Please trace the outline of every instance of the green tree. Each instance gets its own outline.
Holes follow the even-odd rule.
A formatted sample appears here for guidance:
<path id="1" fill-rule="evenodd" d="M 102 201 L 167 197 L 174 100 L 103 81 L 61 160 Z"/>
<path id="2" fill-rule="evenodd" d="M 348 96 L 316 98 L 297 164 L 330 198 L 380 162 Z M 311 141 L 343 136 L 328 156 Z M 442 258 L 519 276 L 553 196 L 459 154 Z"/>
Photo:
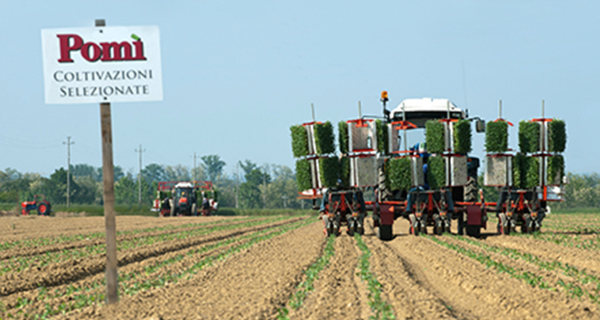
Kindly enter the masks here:
<path id="1" fill-rule="evenodd" d="M 200 157 L 203 163 L 202 167 L 206 174 L 209 181 L 215 182 L 222 173 L 222 171 L 226 163 L 220 159 L 219 155 L 209 155 Z"/>

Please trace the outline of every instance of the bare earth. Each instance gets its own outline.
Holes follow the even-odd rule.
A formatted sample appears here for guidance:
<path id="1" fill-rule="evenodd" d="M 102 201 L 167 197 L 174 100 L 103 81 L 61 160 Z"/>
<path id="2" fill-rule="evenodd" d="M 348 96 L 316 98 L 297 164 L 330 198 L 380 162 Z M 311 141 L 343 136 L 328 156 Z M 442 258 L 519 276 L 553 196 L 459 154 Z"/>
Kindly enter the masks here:
<path id="1" fill-rule="evenodd" d="M 287 309 L 289 319 L 369 319 L 374 314 L 368 301 L 372 295 L 368 286 L 359 276 L 359 260 L 362 254 L 355 238 L 343 233 L 334 241 L 334 254 L 315 280 L 301 307 L 296 310 L 289 303 L 299 284 L 308 279 L 305 271 L 323 255 L 326 242 L 320 220 L 309 216 L 263 217 L 187 217 L 183 218 L 117 217 L 120 302 L 111 306 L 104 305 L 104 221 L 102 217 L 48 218 L 47 217 L 0 217 L 0 319 L 42 317 L 72 319 L 275 319 Z M 370 270 L 381 285 L 381 298 L 391 306 L 396 319 L 599 319 L 600 264 L 597 249 L 571 247 L 539 238 L 516 235 L 498 236 L 489 231 L 482 240 L 449 235 L 416 237 L 407 235 L 408 223 L 399 219 L 394 226 L 395 239 L 387 242 L 378 241 L 372 228 L 368 227 L 363 239 L 370 251 Z M 598 235 L 580 235 L 586 241 Z"/>

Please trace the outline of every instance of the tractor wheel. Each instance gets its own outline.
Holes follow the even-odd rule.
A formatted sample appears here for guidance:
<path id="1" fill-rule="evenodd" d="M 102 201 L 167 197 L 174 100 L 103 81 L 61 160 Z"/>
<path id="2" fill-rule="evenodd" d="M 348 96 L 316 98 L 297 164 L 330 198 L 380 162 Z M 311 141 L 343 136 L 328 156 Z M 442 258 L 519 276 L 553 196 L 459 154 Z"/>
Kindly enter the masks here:
<path id="1" fill-rule="evenodd" d="M 354 236 L 355 230 L 354 226 L 349 226 L 348 229 L 347 234 L 352 237 Z"/>
<path id="2" fill-rule="evenodd" d="M 47 208 L 46 204 L 42 203 L 40 204 L 39 204 L 37 209 L 38 211 L 38 215 L 47 215 L 48 208 Z"/>
<path id="3" fill-rule="evenodd" d="M 464 201 L 467 202 L 476 202 L 477 200 L 478 193 L 477 186 L 477 182 L 473 177 L 469 177 L 467 181 L 467 184 L 464 188 Z"/>
<path id="4" fill-rule="evenodd" d="M 378 193 L 379 201 L 381 202 L 386 201 L 390 200 L 389 199 L 392 195 L 390 191 L 388 189 L 386 183 L 385 173 L 382 166 L 378 170 Z"/>
<path id="5" fill-rule="evenodd" d="M 466 233 L 467 235 L 472 237 L 479 238 L 480 236 L 481 227 L 477 225 L 467 225 L 466 228 Z"/>
<path id="6" fill-rule="evenodd" d="M 521 232 L 524 234 L 532 233 L 531 232 L 530 228 L 531 222 L 531 218 L 530 214 L 524 214 L 523 216 L 523 220 L 521 228 Z"/>
<path id="7" fill-rule="evenodd" d="M 392 225 L 385 225 L 381 224 L 376 230 L 377 236 L 380 240 L 385 240 L 383 241 L 391 240 L 393 236 L 392 229 Z"/>
<path id="8" fill-rule="evenodd" d="M 510 226 L 510 221 L 508 221 L 506 216 L 504 213 L 500 213 L 498 217 L 498 227 L 497 227 L 499 235 L 500 234 L 509 235 L 511 231 L 510 229 L 511 225 Z"/>
<path id="9" fill-rule="evenodd" d="M 419 235 L 420 223 L 417 222 L 416 217 L 414 214 L 409 214 L 409 225 L 410 223 L 409 230 L 409 234 L 411 234 L 417 236 Z"/>
<path id="10" fill-rule="evenodd" d="M 433 231 L 435 235 L 440 235 L 443 233 L 444 229 L 444 223 L 440 217 L 439 214 L 434 214 L 433 217 L 434 222 L 434 226 Z"/>
<path id="11" fill-rule="evenodd" d="M 419 232 L 423 234 L 427 234 L 426 222 L 422 219 L 419 222 Z"/>
<path id="12" fill-rule="evenodd" d="M 458 221 L 457 232 L 458 235 L 464 235 L 466 227 L 466 223 L 464 217 L 464 213 L 462 212 L 458 212 L 460 213 L 455 213 L 457 216 Z"/>

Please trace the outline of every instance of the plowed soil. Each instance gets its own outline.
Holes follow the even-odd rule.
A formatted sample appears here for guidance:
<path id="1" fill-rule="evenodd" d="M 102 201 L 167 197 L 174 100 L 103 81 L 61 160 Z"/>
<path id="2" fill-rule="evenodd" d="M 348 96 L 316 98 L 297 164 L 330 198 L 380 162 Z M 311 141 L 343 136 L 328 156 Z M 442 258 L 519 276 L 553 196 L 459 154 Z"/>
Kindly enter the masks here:
<path id="1" fill-rule="evenodd" d="M 0 319 L 56 318 L 71 319 L 364 319 L 383 317 L 375 311 L 378 303 L 390 305 L 395 319 L 600 319 L 600 260 L 595 244 L 600 226 L 591 220 L 586 228 L 588 234 L 563 235 L 554 225 L 539 236 L 498 235 L 488 230 L 481 239 L 445 234 L 441 236 L 425 235 L 417 236 L 407 235 L 408 222 L 398 219 L 394 225 L 394 240 L 384 242 L 377 239 L 369 218 L 363 240 L 370 253 L 369 270 L 379 285 L 370 284 L 361 277 L 360 262 L 364 254 L 358 246 L 359 239 L 343 233 L 333 242 L 333 253 L 316 275 L 309 272 L 325 254 L 327 240 L 323 234 L 321 221 L 311 216 L 282 216 L 278 217 L 195 217 L 177 218 L 117 217 L 119 252 L 119 304 L 104 305 L 104 222 L 102 218 L 90 217 L 65 218 L 15 217 L 0 218 Z M 289 302 L 299 291 L 299 284 L 311 283 L 298 309 Z M 578 217 L 548 216 L 549 223 Z M 373 301 L 374 292 L 379 292 L 381 301 Z M 555 234 L 563 240 L 550 239 Z"/>

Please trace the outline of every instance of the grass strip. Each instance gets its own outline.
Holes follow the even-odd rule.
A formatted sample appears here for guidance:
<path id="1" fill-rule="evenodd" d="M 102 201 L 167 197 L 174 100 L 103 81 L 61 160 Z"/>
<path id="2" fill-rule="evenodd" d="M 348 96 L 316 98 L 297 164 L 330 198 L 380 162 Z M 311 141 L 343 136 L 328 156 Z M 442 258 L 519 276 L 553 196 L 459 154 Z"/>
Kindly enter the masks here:
<path id="1" fill-rule="evenodd" d="M 360 234 L 355 233 L 354 237 L 357 243 L 357 245 L 363 253 L 359 258 L 359 264 L 358 262 L 359 271 L 357 274 L 362 280 L 367 282 L 367 286 L 369 291 L 368 300 L 369 298 L 368 304 L 371 308 L 371 309 L 374 314 L 368 319 L 395 319 L 392 306 L 381 298 L 382 286 L 370 269 L 370 264 L 369 260 L 371 253 L 368 247 L 364 242 Z"/>
<path id="2" fill-rule="evenodd" d="M 329 264 L 330 260 L 335 254 L 334 245 L 336 237 L 332 236 L 327 239 L 326 245 L 323 250 L 321 257 L 304 271 L 306 279 L 296 286 L 296 290 L 290 297 L 288 305 L 295 310 L 298 310 L 302 305 L 305 299 L 310 292 L 314 290 L 313 282 L 317 279 L 320 272 Z M 289 309 L 285 306 L 279 310 L 279 313 L 277 319 L 283 320 L 284 319 L 289 319 Z"/>

